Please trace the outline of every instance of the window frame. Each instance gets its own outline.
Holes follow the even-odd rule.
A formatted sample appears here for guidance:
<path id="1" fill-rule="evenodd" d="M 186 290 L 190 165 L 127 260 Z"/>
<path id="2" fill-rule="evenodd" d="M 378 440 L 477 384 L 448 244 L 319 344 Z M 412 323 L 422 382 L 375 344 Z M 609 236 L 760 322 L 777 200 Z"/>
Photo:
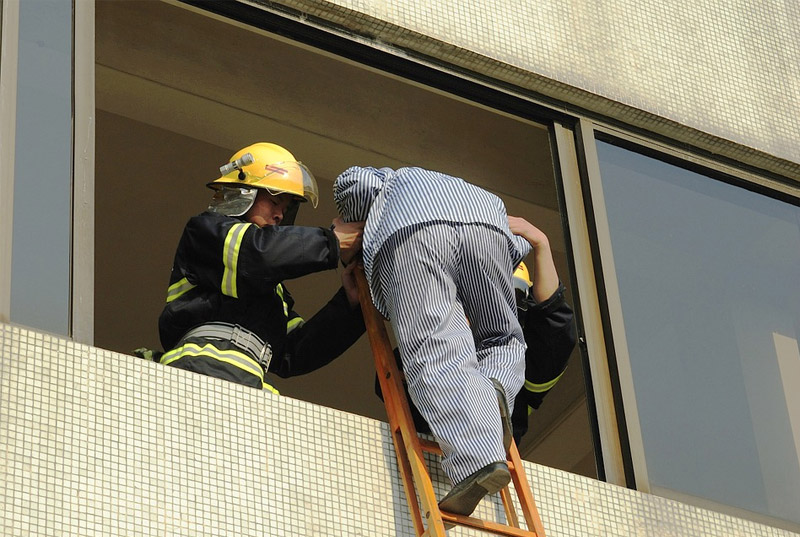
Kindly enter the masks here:
<path id="1" fill-rule="evenodd" d="M 73 129 L 72 138 L 73 156 L 72 236 L 71 253 L 71 317 L 69 325 L 72 339 L 80 343 L 94 344 L 94 219 L 95 145 L 95 2 L 73 1 Z"/>
<path id="2" fill-rule="evenodd" d="M 93 277 L 91 267 L 93 250 L 94 98 L 94 2 L 71 1 L 72 22 L 71 91 L 71 138 L 70 142 L 71 174 L 69 217 L 72 226 L 68 251 L 68 316 L 65 335 L 81 343 L 92 343 L 92 325 Z M 0 21 L 2 25 L 0 48 L 1 62 L 0 77 L 3 81 L 1 88 L 0 155 L 0 253 L 0 322 L 11 322 L 12 256 L 14 217 L 14 200 L 17 98 L 19 49 L 19 2 L 1 1 Z M 76 144 L 76 133 L 84 133 L 81 144 Z"/>
<path id="3" fill-rule="evenodd" d="M 633 152 L 700 174 L 713 181 L 719 181 L 800 207 L 800 184 L 785 178 L 765 173 L 759 174 L 746 166 L 714 159 L 695 151 L 679 148 L 672 144 L 600 122 L 582 121 L 589 150 L 584 156 L 588 170 L 585 179 L 588 196 L 586 209 L 590 216 L 593 233 L 594 259 L 601 279 L 597 283 L 605 290 L 601 314 L 611 348 L 609 366 L 615 387 L 613 394 L 624 440 L 623 452 L 628 455 L 627 461 L 637 490 L 776 527 L 797 531 L 800 527 L 790 522 L 654 485 L 649 481 L 640 419 L 635 397 L 633 377 L 614 259 L 611 253 L 611 236 L 600 174 L 600 166 L 594 141 L 603 141 Z"/>
<path id="4" fill-rule="evenodd" d="M 13 239 L 13 215 L 16 123 L 17 85 L 17 72 L 19 41 L 19 2 L 0 1 L 0 82 L 0 157 L 0 261 L 0 322 L 10 322 L 12 245 Z"/>

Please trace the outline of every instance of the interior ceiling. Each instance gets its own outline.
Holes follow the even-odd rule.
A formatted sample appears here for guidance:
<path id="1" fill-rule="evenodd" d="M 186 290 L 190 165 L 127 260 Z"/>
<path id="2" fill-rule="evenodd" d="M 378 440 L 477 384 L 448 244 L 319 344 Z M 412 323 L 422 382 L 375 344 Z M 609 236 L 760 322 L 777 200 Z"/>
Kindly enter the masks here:
<path id="1" fill-rule="evenodd" d="M 255 141 L 273 141 L 288 148 L 313 171 L 320 185 L 320 206 L 315 210 L 303 206 L 297 224 L 327 226 L 336 215 L 332 195 L 332 179 L 351 165 L 389 166 L 418 165 L 457 175 L 500 194 L 510 213 L 530 219 L 550 237 L 560 275 L 569 288 L 569 277 L 547 129 L 355 64 L 167 3 L 99 1 L 96 8 L 96 99 L 97 107 L 95 344 L 126 353 L 139 346 L 159 348 L 156 323 L 163 301 L 175 246 L 186 219 L 204 209 L 210 196 L 204 186 L 234 151 Z M 520 452 L 529 460 L 589 476 L 596 476 L 580 358 L 576 351 L 565 375 L 534 415 L 531 430 L 520 445 Z M 384 420 L 386 411 L 373 392 L 374 372 L 367 337 L 363 338 L 332 365 L 296 379 L 276 379 L 281 394 Z M 336 270 L 288 282 L 299 312 L 308 318 L 328 300 L 340 284 Z"/>

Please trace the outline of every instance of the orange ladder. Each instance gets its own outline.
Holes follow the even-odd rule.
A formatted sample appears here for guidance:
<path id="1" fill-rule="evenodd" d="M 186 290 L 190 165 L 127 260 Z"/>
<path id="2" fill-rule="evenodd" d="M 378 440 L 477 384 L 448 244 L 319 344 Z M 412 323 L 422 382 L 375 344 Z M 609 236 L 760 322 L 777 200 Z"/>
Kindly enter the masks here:
<path id="1" fill-rule="evenodd" d="M 475 528 L 498 535 L 525 537 L 545 537 L 544 529 L 529 486 L 514 439 L 506 455 L 513 482 L 528 529 L 521 529 L 508 485 L 500 493 L 508 524 L 502 524 L 472 517 L 444 512 L 439 509 L 422 451 L 442 455 L 438 444 L 419 437 L 412 419 L 400 372 L 397 366 L 383 319 L 372 303 L 369 288 L 362 267 L 358 266 L 355 271 L 355 275 L 360 302 L 392 433 L 393 442 L 408 503 L 417 537 L 445 537 L 445 523 Z"/>

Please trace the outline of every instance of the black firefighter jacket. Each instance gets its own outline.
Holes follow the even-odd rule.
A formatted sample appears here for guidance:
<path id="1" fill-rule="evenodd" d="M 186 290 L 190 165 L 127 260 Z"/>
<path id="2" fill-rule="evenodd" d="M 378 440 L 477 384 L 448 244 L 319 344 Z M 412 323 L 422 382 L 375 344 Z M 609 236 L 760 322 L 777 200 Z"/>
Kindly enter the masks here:
<path id="1" fill-rule="evenodd" d="M 305 323 L 293 309 L 294 300 L 281 282 L 319 271 L 336 268 L 339 254 L 338 243 L 332 231 L 321 228 L 298 226 L 268 226 L 261 228 L 237 218 L 205 212 L 190 219 L 185 227 L 176 252 L 170 280 L 166 305 L 159 318 L 159 333 L 165 352 L 175 348 L 189 329 L 211 322 L 239 325 L 254 333 L 270 346 L 272 355 L 268 370 L 283 378 L 311 372 L 329 363 L 355 342 L 365 330 L 360 308 L 350 308 L 343 288 L 316 314 Z M 265 377 L 263 386 L 270 387 Z"/>

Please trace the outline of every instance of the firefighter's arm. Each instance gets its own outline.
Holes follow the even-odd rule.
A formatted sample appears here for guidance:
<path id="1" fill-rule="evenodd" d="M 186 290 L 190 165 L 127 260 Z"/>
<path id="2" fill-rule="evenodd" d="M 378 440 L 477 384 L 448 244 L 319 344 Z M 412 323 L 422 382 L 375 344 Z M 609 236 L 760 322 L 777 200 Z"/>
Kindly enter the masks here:
<path id="1" fill-rule="evenodd" d="M 536 302 L 533 296 L 526 298 L 529 302 L 524 321 L 523 331 L 527 347 L 526 354 L 525 389 L 528 395 L 527 404 L 534 408 L 538 408 L 542 400 L 558 381 L 565 370 L 576 342 L 576 333 L 573 310 L 564 298 L 565 288 L 560 284 L 554 294 L 543 302 Z"/>
<path id="2" fill-rule="evenodd" d="M 307 321 L 294 327 L 287 335 L 286 349 L 282 361 L 273 360 L 269 371 L 283 378 L 305 374 L 325 366 L 354 344 L 365 331 L 365 327 L 360 307 L 351 306 L 344 288 L 340 288 L 331 300 L 316 314 Z"/>
<path id="3" fill-rule="evenodd" d="M 531 245 L 533 260 L 529 267 L 533 274 L 531 291 L 537 302 L 542 302 L 555 293 L 559 286 L 559 279 L 550 247 L 549 240 L 543 232 L 523 218 L 508 216 L 509 227 L 513 234 L 523 237 Z"/>
<path id="4" fill-rule="evenodd" d="M 328 229 L 300 226 L 268 226 L 263 228 L 234 218 L 205 213 L 191 219 L 185 228 L 179 249 L 183 259 L 187 260 L 184 269 L 187 277 L 191 283 L 220 289 L 224 294 L 237 297 L 250 292 L 262 293 L 273 288 L 281 281 L 337 267 L 339 255 L 338 241 L 334 233 Z"/>

